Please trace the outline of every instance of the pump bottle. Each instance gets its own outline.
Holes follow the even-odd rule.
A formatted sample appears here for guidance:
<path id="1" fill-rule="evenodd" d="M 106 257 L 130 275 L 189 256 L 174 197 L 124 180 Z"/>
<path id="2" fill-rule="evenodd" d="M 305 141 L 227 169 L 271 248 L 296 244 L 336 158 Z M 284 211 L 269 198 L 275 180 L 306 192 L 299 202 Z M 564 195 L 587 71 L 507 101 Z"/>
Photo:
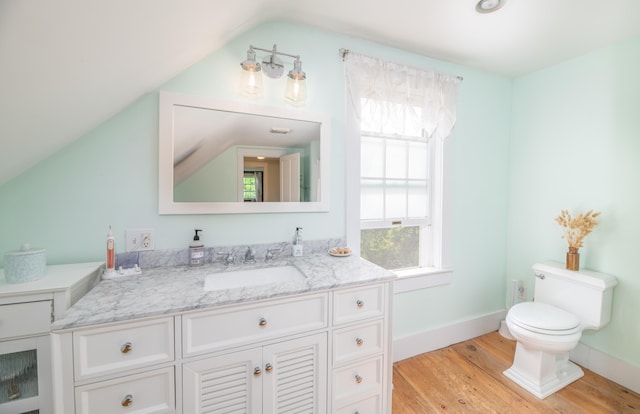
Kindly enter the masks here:
<path id="1" fill-rule="evenodd" d="M 204 264 L 204 245 L 201 241 L 198 233 L 203 231 L 200 229 L 195 229 L 195 234 L 193 240 L 189 246 L 189 262 L 190 266 L 200 266 Z"/>
<path id="2" fill-rule="evenodd" d="M 293 256 L 298 257 L 303 256 L 303 248 L 302 239 L 300 231 L 303 228 L 299 227 L 296 227 L 296 231 L 293 246 L 292 245 L 293 252 Z"/>

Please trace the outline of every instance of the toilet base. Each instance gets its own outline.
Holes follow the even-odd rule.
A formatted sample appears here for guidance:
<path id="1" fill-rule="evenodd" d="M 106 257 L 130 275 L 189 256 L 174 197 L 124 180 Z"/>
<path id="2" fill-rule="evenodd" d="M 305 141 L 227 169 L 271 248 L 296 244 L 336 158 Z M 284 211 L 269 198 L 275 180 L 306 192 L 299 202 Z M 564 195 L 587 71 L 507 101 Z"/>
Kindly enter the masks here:
<path id="1" fill-rule="evenodd" d="M 518 342 L 516 348 L 513 366 L 502 373 L 508 378 L 538 398 L 543 399 L 582 377 L 584 374 L 581 368 L 568 359 L 569 353 L 567 352 L 556 354 L 535 350 L 528 350 Z"/>

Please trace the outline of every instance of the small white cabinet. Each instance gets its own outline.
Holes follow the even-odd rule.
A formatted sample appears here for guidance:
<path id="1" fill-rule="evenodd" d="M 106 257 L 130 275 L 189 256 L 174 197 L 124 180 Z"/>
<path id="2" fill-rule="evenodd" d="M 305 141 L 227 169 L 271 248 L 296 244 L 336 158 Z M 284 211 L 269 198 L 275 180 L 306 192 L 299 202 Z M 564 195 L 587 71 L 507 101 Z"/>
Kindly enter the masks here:
<path id="1" fill-rule="evenodd" d="M 0 414 L 29 413 L 49 414 L 53 413 L 52 365 L 50 331 L 52 321 L 60 317 L 65 310 L 90 290 L 98 276 L 101 263 L 83 263 L 83 264 L 48 266 L 45 274 L 41 279 L 27 283 L 8 284 L 3 272 L 0 268 Z"/>
<path id="2" fill-rule="evenodd" d="M 272 414 L 281 413 L 305 413 L 316 414 L 337 413 L 386 414 L 391 412 L 390 282 L 378 282 L 349 288 L 302 294 L 143 319 L 57 331 L 52 336 L 56 390 L 55 409 L 56 414 L 167 413 L 187 414 L 220 413 Z"/>

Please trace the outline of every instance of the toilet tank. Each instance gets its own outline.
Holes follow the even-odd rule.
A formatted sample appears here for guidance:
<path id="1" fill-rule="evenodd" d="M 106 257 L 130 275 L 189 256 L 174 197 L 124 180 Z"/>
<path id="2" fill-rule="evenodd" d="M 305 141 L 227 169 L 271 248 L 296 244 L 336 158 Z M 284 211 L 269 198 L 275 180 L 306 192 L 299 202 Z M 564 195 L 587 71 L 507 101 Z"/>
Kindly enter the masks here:
<path id="1" fill-rule="evenodd" d="M 534 301 L 550 304 L 567 311 L 577 316 L 583 325 L 584 329 L 600 329 L 610 321 L 612 304 L 613 289 L 617 284 L 616 278 L 610 275 L 587 270 L 571 271 L 566 269 L 563 263 L 552 262 L 536 263 L 533 268 L 536 277 L 535 286 Z"/>

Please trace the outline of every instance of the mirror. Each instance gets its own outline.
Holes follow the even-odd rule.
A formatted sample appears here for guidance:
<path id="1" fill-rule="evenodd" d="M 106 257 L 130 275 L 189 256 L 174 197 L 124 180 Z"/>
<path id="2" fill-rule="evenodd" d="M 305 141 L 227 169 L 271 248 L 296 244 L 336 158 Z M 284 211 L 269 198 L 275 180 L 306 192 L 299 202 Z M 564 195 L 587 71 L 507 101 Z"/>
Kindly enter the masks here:
<path id="1" fill-rule="evenodd" d="M 328 211 L 329 199 L 329 122 L 327 116 L 292 110 L 266 107 L 239 102 L 227 102 L 210 98 L 160 91 L 159 124 L 159 214 L 200 214 Z"/>

